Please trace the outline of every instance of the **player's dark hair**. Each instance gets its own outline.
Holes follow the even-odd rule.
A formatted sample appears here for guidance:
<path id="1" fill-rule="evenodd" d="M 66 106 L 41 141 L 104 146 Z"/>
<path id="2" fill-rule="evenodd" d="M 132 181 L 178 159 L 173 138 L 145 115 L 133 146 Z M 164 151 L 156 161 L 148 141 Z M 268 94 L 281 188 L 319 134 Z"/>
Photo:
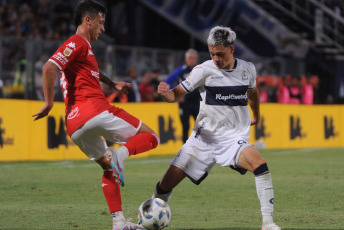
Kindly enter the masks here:
<path id="1" fill-rule="evenodd" d="M 215 46 L 219 44 L 223 44 L 226 47 L 233 45 L 234 42 L 236 38 L 236 34 L 235 32 L 230 29 L 232 28 L 220 26 L 217 26 L 210 30 L 209 37 L 208 36 L 207 42 L 209 46 Z"/>
<path id="2" fill-rule="evenodd" d="M 214 37 L 217 45 L 218 44 L 222 44 L 226 47 L 227 47 L 233 43 L 228 41 L 229 33 L 228 31 L 224 30 L 219 30 L 214 32 Z"/>
<path id="3" fill-rule="evenodd" d="M 79 2 L 76 8 L 74 18 L 76 27 L 83 23 L 82 22 L 82 21 L 86 14 L 89 14 L 92 18 L 96 17 L 98 13 L 101 13 L 106 14 L 106 7 L 99 3 L 99 2 L 92 0 L 83 0 Z"/>

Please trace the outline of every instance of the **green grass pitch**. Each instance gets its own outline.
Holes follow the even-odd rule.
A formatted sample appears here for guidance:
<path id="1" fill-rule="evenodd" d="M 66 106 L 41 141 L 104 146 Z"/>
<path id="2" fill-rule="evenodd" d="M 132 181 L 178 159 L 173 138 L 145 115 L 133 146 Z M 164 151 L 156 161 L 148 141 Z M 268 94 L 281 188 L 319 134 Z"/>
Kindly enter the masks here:
<path id="1" fill-rule="evenodd" d="M 102 193 L 101 183 L 102 169 L 95 163 L 88 161 L 68 161 L 64 162 L 0 162 L 0 229 L 112 229 L 112 220 Z M 344 229 L 344 149 L 331 149 L 268 150 L 260 151 L 267 161 L 272 176 L 275 193 L 275 204 L 274 221 L 284 229 Z M 259 203 L 256 193 L 253 174 L 249 173 L 243 176 L 233 170 L 216 165 L 203 183 L 198 186 L 186 179 L 174 190 L 170 204 L 172 216 L 168 229 L 260 229 L 261 223 Z M 142 202 L 151 197 L 155 185 L 167 168 L 173 155 L 162 157 L 140 158 L 134 157 L 126 161 L 125 175 L 126 179 L 126 186 L 122 188 L 123 211 L 126 217 L 137 221 L 137 209 Z"/>

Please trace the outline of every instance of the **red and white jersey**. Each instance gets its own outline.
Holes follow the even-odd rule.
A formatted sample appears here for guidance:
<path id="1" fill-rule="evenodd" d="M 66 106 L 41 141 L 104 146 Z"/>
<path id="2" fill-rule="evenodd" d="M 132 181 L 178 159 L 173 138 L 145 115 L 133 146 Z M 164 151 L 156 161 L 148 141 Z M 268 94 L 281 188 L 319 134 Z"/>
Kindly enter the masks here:
<path id="1" fill-rule="evenodd" d="M 97 62 L 90 44 L 86 39 L 78 35 L 73 35 L 50 57 L 49 61 L 53 62 L 60 70 L 60 82 L 62 89 L 66 108 L 65 113 L 67 132 L 70 135 L 90 119 L 106 110 L 111 110 L 116 113 L 113 106 L 111 106 L 101 90 L 99 76 L 99 70 Z"/>

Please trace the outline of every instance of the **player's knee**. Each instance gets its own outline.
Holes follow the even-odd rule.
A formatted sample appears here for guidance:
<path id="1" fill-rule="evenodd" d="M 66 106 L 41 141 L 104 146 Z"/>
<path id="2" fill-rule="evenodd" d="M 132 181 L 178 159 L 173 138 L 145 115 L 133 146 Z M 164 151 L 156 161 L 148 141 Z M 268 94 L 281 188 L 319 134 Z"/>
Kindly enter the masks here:
<path id="1" fill-rule="evenodd" d="M 156 148 L 159 144 L 160 143 L 160 139 L 158 135 L 154 133 L 152 133 L 152 137 L 153 135 L 152 140 L 152 149 Z"/>
<path id="2" fill-rule="evenodd" d="M 255 176 L 258 176 L 263 175 L 270 172 L 269 171 L 269 170 L 266 162 L 264 160 L 264 163 L 259 166 L 255 169 L 254 170 L 253 172 Z"/>

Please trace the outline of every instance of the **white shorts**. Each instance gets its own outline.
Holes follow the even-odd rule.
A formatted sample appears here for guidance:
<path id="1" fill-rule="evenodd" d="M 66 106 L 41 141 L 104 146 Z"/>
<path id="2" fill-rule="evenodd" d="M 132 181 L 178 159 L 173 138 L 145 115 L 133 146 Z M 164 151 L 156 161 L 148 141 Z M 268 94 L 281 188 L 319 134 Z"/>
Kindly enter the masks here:
<path id="1" fill-rule="evenodd" d="M 94 117 L 88 121 L 71 135 L 71 138 L 74 142 L 90 159 L 94 161 L 100 159 L 105 153 L 108 148 L 104 139 L 116 143 L 124 143 L 131 139 L 132 137 L 136 135 L 142 124 L 141 120 L 137 128 L 130 123 L 130 119 L 137 119 L 129 114 L 126 115 L 130 118 L 126 121 L 125 117 L 120 118 L 111 113 L 105 111 Z"/>
<path id="2" fill-rule="evenodd" d="M 228 142 L 223 143 L 210 143 L 203 141 L 199 138 L 196 138 L 192 135 L 182 147 L 178 153 L 171 162 L 170 164 L 182 169 L 188 176 L 192 182 L 196 184 L 200 184 L 210 172 L 212 168 L 216 163 L 224 167 L 230 167 L 238 171 L 243 175 L 247 170 L 238 167 L 237 163 L 240 155 L 244 148 L 248 146 L 254 146 L 245 140 L 241 139 L 232 140 Z"/>

